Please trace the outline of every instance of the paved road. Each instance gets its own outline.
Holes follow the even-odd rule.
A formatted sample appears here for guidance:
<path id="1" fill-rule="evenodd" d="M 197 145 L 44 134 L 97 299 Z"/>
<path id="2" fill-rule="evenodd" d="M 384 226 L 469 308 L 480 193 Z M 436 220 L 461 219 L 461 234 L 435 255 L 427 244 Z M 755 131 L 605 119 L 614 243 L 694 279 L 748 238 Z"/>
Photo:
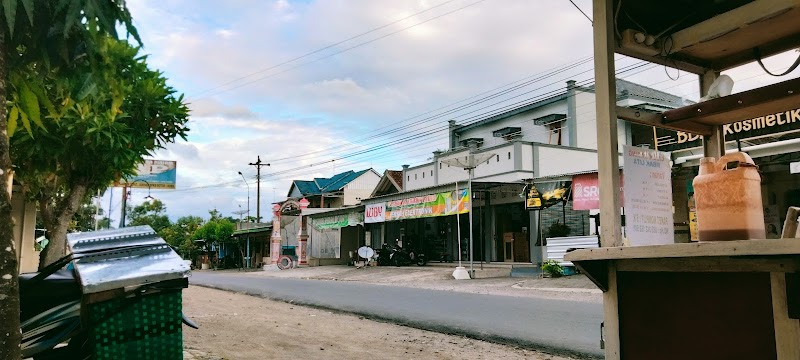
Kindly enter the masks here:
<path id="1" fill-rule="evenodd" d="M 532 346 L 547 350 L 600 357 L 603 353 L 599 347 L 599 326 L 602 320 L 602 304 L 545 299 L 484 295 L 348 282 L 314 280 L 269 278 L 230 273 L 195 272 L 190 279 L 191 283 L 267 297 L 273 299 L 344 311 L 434 331 L 459 334 L 494 341 Z"/>

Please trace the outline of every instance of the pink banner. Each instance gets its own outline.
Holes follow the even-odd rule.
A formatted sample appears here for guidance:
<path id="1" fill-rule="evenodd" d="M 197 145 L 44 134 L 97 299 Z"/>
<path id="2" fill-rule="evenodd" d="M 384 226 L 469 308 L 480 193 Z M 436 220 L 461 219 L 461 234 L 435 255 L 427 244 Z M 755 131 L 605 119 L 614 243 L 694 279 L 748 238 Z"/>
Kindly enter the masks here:
<path id="1" fill-rule="evenodd" d="M 593 173 L 577 175 L 573 176 L 572 183 L 572 192 L 573 210 L 585 210 L 600 209 L 600 189 L 598 177 L 598 173 Z M 623 181 L 622 173 L 620 171 L 620 189 L 619 187 L 620 201 L 621 205 L 624 206 Z"/>

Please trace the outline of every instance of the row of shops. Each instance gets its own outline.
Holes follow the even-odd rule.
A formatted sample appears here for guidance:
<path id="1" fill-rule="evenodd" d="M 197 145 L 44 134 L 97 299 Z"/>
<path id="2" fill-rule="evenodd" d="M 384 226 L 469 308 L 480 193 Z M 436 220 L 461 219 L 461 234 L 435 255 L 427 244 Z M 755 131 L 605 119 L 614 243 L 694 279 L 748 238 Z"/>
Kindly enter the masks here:
<path id="1" fill-rule="evenodd" d="M 309 215 L 309 255 L 313 264 L 342 264 L 348 261 L 352 252 L 365 245 L 377 249 L 396 244 L 423 252 L 433 261 L 469 260 L 470 229 L 473 237 L 473 258 L 475 262 L 541 263 L 548 237 L 599 235 L 599 189 L 596 172 L 582 172 L 538 179 L 528 183 L 508 183 L 474 182 L 470 193 L 465 183 L 454 183 L 364 199 L 362 205 L 331 210 Z M 800 206 L 800 176 L 790 173 L 788 166 L 774 166 L 775 155 L 755 158 L 762 168 L 765 218 L 768 237 L 777 237 L 789 206 Z M 673 193 L 675 242 L 697 241 L 691 183 L 698 168 L 691 164 L 673 168 Z M 544 204 L 530 204 L 531 190 L 538 193 L 539 198 L 548 197 Z M 799 157 L 800 153 L 788 153 L 777 156 L 789 160 Z M 470 201 L 473 202 L 472 227 L 469 218 Z M 622 212 L 624 225 L 624 192 L 619 190 L 623 206 Z"/>
<path id="2" fill-rule="evenodd" d="M 469 260 L 469 236 L 472 229 L 474 262 L 536 263 L 541 261 L 548 238 L 563 236 L 581 236 L 598 234 L 599 189 L 596 172 L 583 172 L 537 179 L 531 185 L 483 182 L 472 183 L 472 194 L 465 183 L 455 183 L 380 196 L 364 200 L 361 205 L 332 209 L 305 209 L 300 213 L 280 216 L 280 250 L 299 248 L 303 215 L 308 218 L 306 225 L 308 262 L 312 265 L 346 264 L 361 245 L 381 249 L 387 244 L 396 244 L 425 253 L 431 261 Z M 800 160 L 800 152 L 754 158 L 761 168 L 766 229 L 768 237 L 777 237 L 789 206 L 800 206 L 800 176 L 791 173 L 789 166 L 775 166 L 776 161 Z M 675 242 L 697 241 L 691 183 L 698 166 L 689 163 L 674 167 L 673 188 Z M 237 231 L 237 236 L 251 237 L 254 264 L 267 263 L 262 254 L 269 254 L 273 223 L 260 227 Z M 532 188 L 542 195 L 565 189 L 561 197 L 550 198 L 551 206 L 535 208 L 528 203 Z M 469 222 L 470 199 L 473 207 L 472 228 Z M 624 192 L 620 189 L 623 206 L 624 219 Z"/>

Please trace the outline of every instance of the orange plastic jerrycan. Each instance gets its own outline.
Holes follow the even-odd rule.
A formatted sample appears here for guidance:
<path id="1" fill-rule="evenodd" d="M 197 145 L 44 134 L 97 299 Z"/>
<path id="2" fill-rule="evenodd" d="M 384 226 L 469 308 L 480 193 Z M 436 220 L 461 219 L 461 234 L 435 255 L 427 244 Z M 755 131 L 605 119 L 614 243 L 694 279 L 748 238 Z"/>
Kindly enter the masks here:
<path id="1" fill-rule="evenodd" d="M 739 152 L 725 155 L 715 162 L 713 157 L 701 159 L 699 173 L 693 181 L 699 241 L 714 241 L 760 239 L 766 239 L 763 211 L 761 187 L 761 177 L 755 164 L 750 156 L 745 153 Z"/>

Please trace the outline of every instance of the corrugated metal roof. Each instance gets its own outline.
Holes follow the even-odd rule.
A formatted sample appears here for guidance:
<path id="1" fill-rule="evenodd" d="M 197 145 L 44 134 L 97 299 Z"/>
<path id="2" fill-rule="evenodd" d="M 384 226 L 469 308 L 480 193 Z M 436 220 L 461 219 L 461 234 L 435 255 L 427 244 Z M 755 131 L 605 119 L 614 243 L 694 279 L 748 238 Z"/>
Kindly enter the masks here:
<path id="1" fill-rule="evenodd" d="M 355 205 L 353 206 L 349 206 L 337 208 L 324 209 L 328 211 L 319 211 L 306 215 L 311 218 L 317 218 L 326 217 L 343 213 L 358 212 L 364 212 L 364 205 Z"/>
<path id="2" fill-rule="evenodd" d="M 271 232 L 271 231 L 273 227 L 270 223 L 270 225 L 266 226 L 251 228 L 247 229 L 235 230 L 232 235 L 250 234 L 254 233 L 265 232 Z"/>
<path id="3" fill-rule="evenodd" d="M 571 177 L 577 175 L 589 174 L 599 172 L 595 169 L 593 170 L 588 170 L 576 172 L 562 174 L 554 175 L 550 175 L 541 177 L 533 178 L 533 182 L 545 182 L 548 180 L 559 180 L 565 178 Z M 623 170 L 622 166 L 620 166 L 620 170 Z"/>
<path id="4" fill-rule="evenodd" d="M 374 204 L 390 200 L 403 199 L 410 197 L 425 195 L 429 195 L 441 191 L 447 191 L 452 190 L 457 183 L 460 188 L 466 188 L 468 181 L 459 181 L 426 187 L 402 192 L 378 196 L 362 200 L 362 204 L 365 205 Z M 474 190 L 481 186 L 498 185 L 508 184 L 512 185 L 516 184 L 523 185 L 525 184 L 512 182 L 508 183 L 498 182 L 491 182 L 473 181 L 472 183 Z"/>

